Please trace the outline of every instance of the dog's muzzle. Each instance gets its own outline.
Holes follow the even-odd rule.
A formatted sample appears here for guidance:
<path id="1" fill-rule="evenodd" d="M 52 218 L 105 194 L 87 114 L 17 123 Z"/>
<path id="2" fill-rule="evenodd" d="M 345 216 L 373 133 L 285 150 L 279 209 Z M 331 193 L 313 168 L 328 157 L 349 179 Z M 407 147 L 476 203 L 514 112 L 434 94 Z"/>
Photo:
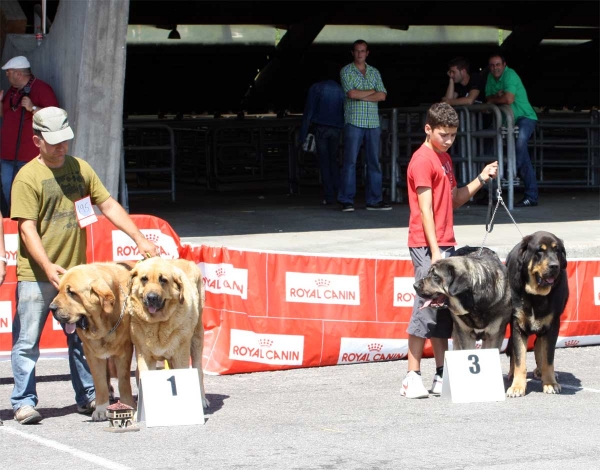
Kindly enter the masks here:
<path id="1" fill-rule="evenodd" d="M 148 309 L 149 313 L 153 314 L 162 309 L 164 306 L 166 300 L 162 298 L 159 294 L 152 292 L 145 295 L 144 303 Z"/>

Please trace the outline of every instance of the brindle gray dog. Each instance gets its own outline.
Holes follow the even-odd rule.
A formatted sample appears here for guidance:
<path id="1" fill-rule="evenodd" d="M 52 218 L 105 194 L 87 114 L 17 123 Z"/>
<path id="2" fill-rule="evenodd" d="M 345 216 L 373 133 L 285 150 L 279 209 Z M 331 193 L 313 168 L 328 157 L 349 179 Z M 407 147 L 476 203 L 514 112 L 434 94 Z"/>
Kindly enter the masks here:
<path id="1" fill-rule="evenodd" d="M 427 300 L 423 307 L 448 308 L 453 320 L 453 350 L 475 349 L 477 340 L 482 340 L 482 348 L 501 348 L 507 325 L 511 317 L 511 299 L 506 268 L 493 250 L 483 248 L 480 255 L 478 247 L 465 247 L 456 251 L 454 256 L 440 260 L 432 265 L 426 277 L 415 283 L 414 288 L 418 295 Z"/>
<path id="2" fill-rule="evenodd" d="M 555 348 L 560 328 L 560 318 L 565 308 L 569 296 L 568 279 L 566 271 L 567 261 L 563 242 L 553 234 L 545 231 L 539 231 L 525 237 L 512 250 L 507 257 L 506 263 L 510 281 L 514 313 L 511 323 L 511 344 L 507 349 L 511 357 L 511 365 L 509 375 L 513 380 L 507 392 L 508 397 L 519 397 L 525 395 L 526 387 L 526 357 L 528 336 L 536 334 L 534 352 L 537 368 L 534 374 L 541 377 L 544 393 L 560 393 L 561 387 L 556 378 L 554 367 Z"/>

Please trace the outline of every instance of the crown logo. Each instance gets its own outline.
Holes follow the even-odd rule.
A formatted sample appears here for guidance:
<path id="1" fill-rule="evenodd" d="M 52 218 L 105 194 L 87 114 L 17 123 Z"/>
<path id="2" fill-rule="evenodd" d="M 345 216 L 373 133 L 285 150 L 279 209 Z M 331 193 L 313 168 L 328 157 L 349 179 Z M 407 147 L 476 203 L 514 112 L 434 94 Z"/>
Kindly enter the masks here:
<path id="1" fill-rule="evenodd" d="M 369 352 L 373 352 L 375 351 L 379 352 L 382 350 L 383 346 L 381 343 L 372 343 L 367 346 Z"/>
<path id="2" fill-rule="evenodd" d="M 581 342 L 578 340 L 569 340 L 565 341 L 565 347 L 571 347 L 576 346 Z"/>
<path id="3" fill-rule="evenodd" d="M 325 279 L 316 279 L 315 282 L 318 287 L 326 287 L 330 285 L 330 281 Z"/>
<path id="4" fill-rule="evenodd" d="M 221 276 L 225 275 L 225 269 L 221 267 L 218 267 L 215 272 L 218 278 L 219 277 L 223 277 Z"/>
<path id="5" fill-rule="evenodd" d="M 146 239 L 154 243 L 154 244 L 158 244 L 159 240 L 160 242 L 160 238 L 157 234 L 149 233 L 151 234 L 146 234 L 144 235 Z"/>
<path id="6" fill-rule="evenodd" d="M 265 347 L 267 348 L 272 346 L 274 341 L 266 338 L 262 338 L 258 340 L 260 347 Z"/>

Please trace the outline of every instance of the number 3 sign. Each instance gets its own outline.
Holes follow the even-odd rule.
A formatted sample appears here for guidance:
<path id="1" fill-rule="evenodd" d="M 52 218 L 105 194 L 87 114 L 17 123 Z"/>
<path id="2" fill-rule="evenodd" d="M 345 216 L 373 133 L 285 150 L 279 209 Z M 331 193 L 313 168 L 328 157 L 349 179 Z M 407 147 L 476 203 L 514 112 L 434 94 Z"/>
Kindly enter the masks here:
<path id="1" fill-rule="evenodd" d="M 444 362 L 444 378 L 441 398 L 449 398 L 455 403 L 505 401 L 504 383 L 501 368 L 499 349 L 481 349 L 478 350 L 446 351 Z"/>
<path id="2" fill-rule="evenodd" d="M 183 425 L 204 424 L 204 415 L 197 369 L 169 369 L 142 372 L 140 378 L 137 421 L 146 421 L 146 427 Z"/>

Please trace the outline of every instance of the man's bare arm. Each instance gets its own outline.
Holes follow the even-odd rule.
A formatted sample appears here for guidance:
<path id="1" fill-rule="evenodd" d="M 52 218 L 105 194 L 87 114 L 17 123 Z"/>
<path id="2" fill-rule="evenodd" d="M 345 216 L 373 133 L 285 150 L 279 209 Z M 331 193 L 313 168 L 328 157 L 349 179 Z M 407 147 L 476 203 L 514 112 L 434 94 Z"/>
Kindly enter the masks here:
<path id="1" fill-rule="evenodd" d="M 500 105 L 505 104 L 509 105 L 513 103 L 515 99 L 515 95 L 513 93 L 500 91 L 494 95 L 488 96 L 486 98 L 487 103 L 492 104 Z"/>
<path id="2" fill-rule="evenodd" d="M 452 99 L 443 99 L 443 101 L 449 104 L 454 106 L 463 105 L 472 105 L 475 101 L 479 95 L 479 90 L 475 89 L 469 91 L 469 96 L 465 97 L 458 98 Z"/>
<path id="3" fill-rule="evenodd" d="M 437 240 L 436 230 L 433 212 L 433 201 L 432 189 L 429 187 L 418 187 L 417 190 L 418 203 L 421 215 L 421 219 L 425 237 L 431 252 L 431 263 L 434 263 L 441 258 L 441 254 Z"/>

